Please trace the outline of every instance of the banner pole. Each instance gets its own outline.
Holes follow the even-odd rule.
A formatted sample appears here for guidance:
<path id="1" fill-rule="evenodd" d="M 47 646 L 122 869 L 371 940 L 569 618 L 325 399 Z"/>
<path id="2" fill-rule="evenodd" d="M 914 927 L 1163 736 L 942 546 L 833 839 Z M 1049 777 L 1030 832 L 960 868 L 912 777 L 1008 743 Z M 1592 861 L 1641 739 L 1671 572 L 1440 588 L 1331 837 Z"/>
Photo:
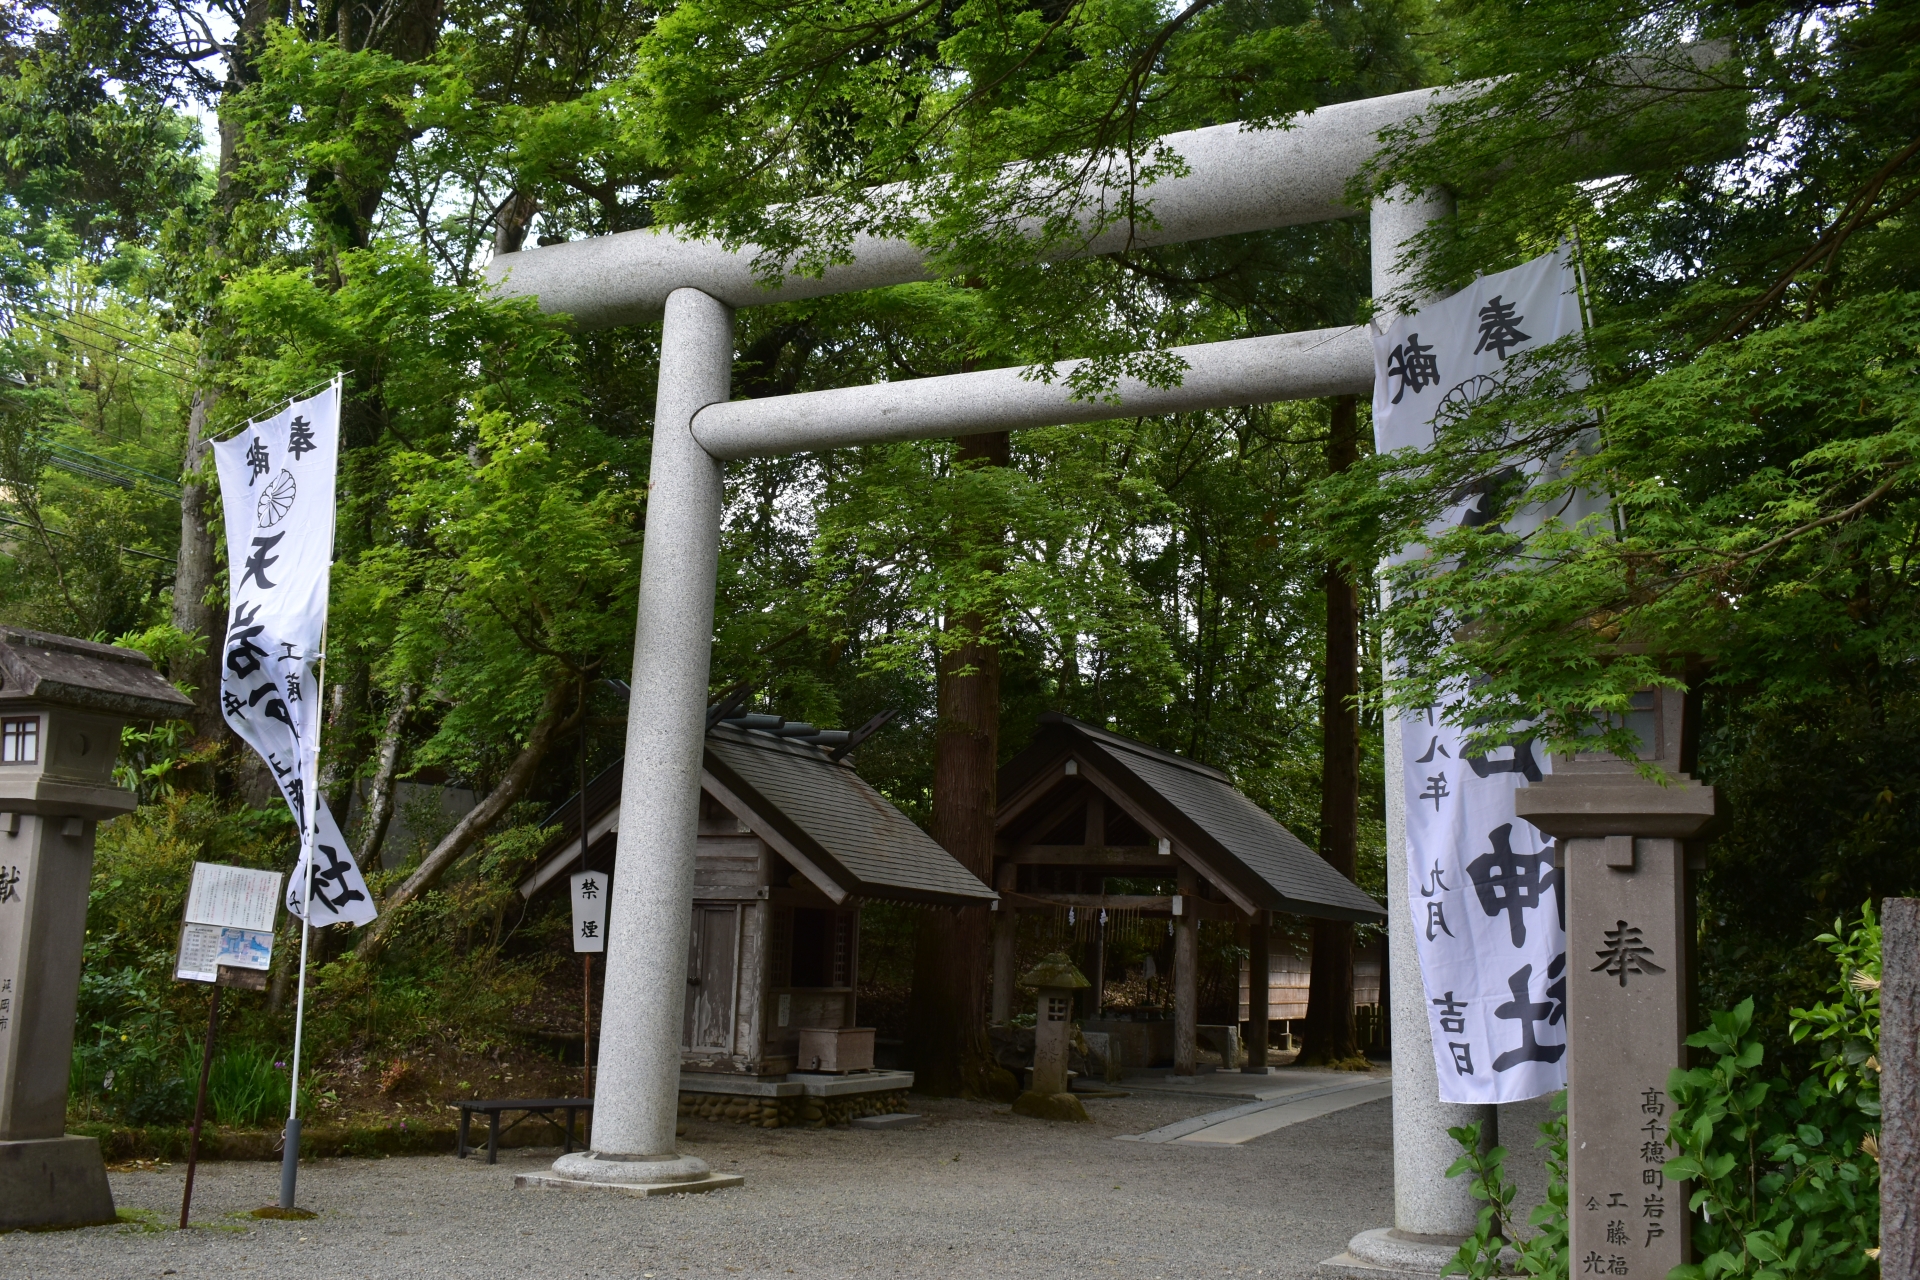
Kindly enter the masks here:
<path id="1" fill-rule="evenodd" d="M 303 1030 L 306 969 L 311 926 L 304 917 L 302 921 L 296 1004 L 296 1021 L 291 1066 L 289 1112 L 283 1136 L 283 1159 L 278 1207 L 283 1210 L 294 1210 L 298 1165 L 301 1121 L 298 1112 L 298 1083 Z M 308 869 L 303 904 L 310 901 L 312 882 L 312 865 L 308 856 Z"/>
<path id="2" fill-rule="evenodd" d="M 305 821 L 302 842 L 302 859 L 306 873 L 301 903 L 303 908 L 294 1041 L 290 1078 L 289 1114 L 284 1135 L 279 1209 L 295 1210 L 301 1121 L 298 1112 L 298 1087 L 304 1023 L 304 1001 L 311 928 L 311 906 L 317 821 L 320 741 L 324 715 L 324 667 L 330 627 L 330 569 L 337 526 L 337 501 L 329 510 L 328 555 L 329 589 L 323 600 L 322 646 L 314 672 L 311 775 L 305 778 L 302 797 Z M 336 469 L 343 375 L 334 375 L 334 442 Z"/>

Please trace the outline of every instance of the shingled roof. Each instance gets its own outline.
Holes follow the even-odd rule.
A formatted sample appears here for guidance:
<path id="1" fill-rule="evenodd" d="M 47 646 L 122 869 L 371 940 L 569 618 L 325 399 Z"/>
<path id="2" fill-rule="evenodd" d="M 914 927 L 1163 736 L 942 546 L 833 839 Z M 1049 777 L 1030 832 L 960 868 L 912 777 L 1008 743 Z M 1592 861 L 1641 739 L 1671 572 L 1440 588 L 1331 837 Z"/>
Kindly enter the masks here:
<path id="1" fill-rule="evenodd" d="M 1224 773 L 1058 713 L 1044 713 L 1034 743 L 999 771 L 998 788 L 1003 805 L 1055 776 L 1066 758 L 1076 758 L 1087 766 L 1086 772 L 1142 811 L 1151 824 L 1195 857 L 1210 875 L 1258 907 L 1313 917 L 1383 923 L 1384 909 L 1240 791 Z"/>
<path id="2" fill-rule="evenodd" d="M 980 904 L 998 896 L 844 763 L 833 762 L 817 747 L 723 724 L 708 732 L 704 764 L 707 772 L 742 799 L 849 894 L 861 897 L 952 905 Z"/>
<path id="3" fill-rule="evenodd" d="M 746 808 L 755 829 L 770 831 L 813 864 L 813 868 L 849 897 L 950 906 L 975 905 L 993 901 L 998 896 L 855 772 L 850 763 L 831 759 L 825 745 L 721 722 L 708 731 L 702 764 L 710 786 Z M 577 795 L 554 811 L 549 848 L 520 889 L 528 897 L 579 863 L 579 799 Z M 586 788 L 590 827 L 597 831 L 620 800 L 620 765 L 616 762 Z M 609 852 L 610 839 L 594 840 L 596 861 Z"/>

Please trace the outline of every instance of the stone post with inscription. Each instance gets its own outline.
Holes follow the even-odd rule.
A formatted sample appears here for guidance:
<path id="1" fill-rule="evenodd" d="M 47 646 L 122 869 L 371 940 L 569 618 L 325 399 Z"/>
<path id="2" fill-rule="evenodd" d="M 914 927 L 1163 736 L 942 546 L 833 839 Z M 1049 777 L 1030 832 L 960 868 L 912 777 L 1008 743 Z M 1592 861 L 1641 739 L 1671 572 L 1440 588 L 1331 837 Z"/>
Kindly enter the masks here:
<path id="1" fill-rule="evenodd" d="M 1642 738 L 1642 759 L 1665 774 L 1663 782 L 1646 779 L 1632 764 L 1601 753 L 1557 761 L 1551 775 L 1516 792 L 1516 814 L 1559 841 L 1568 911 L 1568 1104 L 1570 1275 L 1662 1280 L 1671 1268 L 1690 1261 L 1686 1186 L 1667 1181 L 1660 1166 L 1676 1152 L 1665 1143 L 1673 1106 L 1666 1090 L 1669 1071 L 1684 1065 L 1688 999 L 1684 840 L 1699 833 L 1715 816 L 1715 791 L 1680 772 L 1685 698 L 1674 690 L 1640 694 L 1628 723 Z"/>
<path id="2" fill-rule="evenodd" d="M 128 720 L 182 717 L 193 707 L 137 651 L 10 628 L 0 628 L 0 1230 L 112 1222 L 115 1211 L 97 1139 L 64 1134 L 70 1063 L 97 822 L 133 810 L 137 799 L 113 779 L 122 725 Z"/>

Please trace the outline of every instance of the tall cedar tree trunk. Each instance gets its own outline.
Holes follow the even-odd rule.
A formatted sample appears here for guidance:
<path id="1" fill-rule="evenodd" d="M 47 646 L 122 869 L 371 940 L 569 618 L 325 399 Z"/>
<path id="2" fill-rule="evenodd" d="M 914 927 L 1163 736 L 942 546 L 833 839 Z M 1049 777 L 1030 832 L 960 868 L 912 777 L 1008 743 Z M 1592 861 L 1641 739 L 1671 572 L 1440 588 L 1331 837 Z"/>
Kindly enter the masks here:
<path id="1" fill-rule="evenodd" d="M 190 408 L 182 477 L 180 542 L 172 605 L 172 623 L 181 631 L 206 638 L 200 655 L 174 659 L 169 675 L 193 689 L 192 725 L 197 738 L 222 741 L 228 734 L 219 706 L 219 662 L 225 635 L 224 592 L 216 589 L 215 546 L 222 524 L 218 503 L 212 495 L 210 420 L 223 392 L 218 376 L 220 333 L 217 325 L 204 337 Z M 229 255 L 223 237 L 244 194 L 237 181 L 240 126 L 225 102 L 254 79 L 253 68 L 273 6 L 269 0 L 251 0 L 243 10 L 230 51 L 218 119 L 219 143 L 214 214 L 208 232 L 209 261 L 217 268 Z"/>
<path id="2" fill-rule="evenodd" d="M 1331 562 L 1325 567 L 1326 631 L 1322 716 L 1323 736 L 1323 774 L 1320 831 L 1320 854 L 1350 881 L 1356 875 L 1359 784 L 1359 669 L 1358 600 L 1354 582 L 1339 564 Z M 1347 921 L 1315 920 L 1312 931 L 1310 989 L 1300 1063 L 1324 1064 L 1358 1057 L 1353 1001 L 1354 925 Z M 1357 457 L 1356 398 L 1344 395 L 1333 402 L 1326 458 L 1330 474 L 1350 469 Z"/>
<path id="3" fill-rule="evenodd" d="M 942 655 L 939 665 L 933 789 L 933 835 L 948 852 L 983 881 L 992 884 L 1001 675 L 997 646 L 980 641 L 990 620 L 965 613 L 949 620 L 951 628 L 975 638 Z M 968 907 L 956 912 L 933 910 L 922 913 L 916 935 L 912 1017 L 917 1089 L 938 1096 L 989 1096 L 991 1063 L 985 1031 L 989 917 L 986 907 Z M 958 458 L 962 464 L 1006 466 L 1011 458 L 1007 433 L 961 437 Z"/>
<path id="4" fill-rule="evenodd" d="M 386 431 L 383 362 L 375 351 L 350 360 L 341 417 L 338 507 L 345 518 L 337 523 L 335 559 L 349 561 L 372 546 L 386 478 L 372 451 Z M 320 786 L 337 816 L 345 815 L 353 788 L 373 752 L 372 675 L 369 658 L 342 644 L 328 672 L 330 695 Z M 360 172 L 358 186 L 339 170 L 317 169 L 308 175 L 306 194 L 311 214 L 331 234 L 334 251 L 369 248 L 380 202 L 409 132 L 396 106 L 387 106 L 391 127 L 381 152 Z M 405 65 L 423 62 L 435 52 L 444 14 L 443 0 L 402 0 L 379 11 L 338 2 L 326 17 L 344 49 L 373 49 Z M 336 288 L 343 283 L 336 267 L 332 279 Z"/>

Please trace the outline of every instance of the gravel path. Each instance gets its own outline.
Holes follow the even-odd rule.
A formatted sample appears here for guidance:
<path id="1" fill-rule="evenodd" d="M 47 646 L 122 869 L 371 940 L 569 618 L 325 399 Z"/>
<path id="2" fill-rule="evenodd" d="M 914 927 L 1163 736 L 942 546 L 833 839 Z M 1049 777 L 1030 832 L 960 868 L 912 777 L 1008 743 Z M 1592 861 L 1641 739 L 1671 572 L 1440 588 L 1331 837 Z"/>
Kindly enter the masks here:
<path id="1" fill-rule="evenodd" d="M 748 1177 L 743 1189 L 657 1200 L 512 1189 L 513 1173 L 546 1168 L 558 1150 L 504 1150 L 497 1165 L 439 1157 L 320 1161 L 302 1168 L 300 1202 L 321 1212 L 310 1222 L 257 1221 L 244 1214 L 277 1195 L 277 1164 L 235 1162 L 203 1165 L 197 1177 L 193 1231 L 164 1230 L 177 1218 L 183 1168 L 112 1175 L 121 1209 L 149 1212 L 150 1224 L 0 1236 L 0 1275 L 12 1279 L 250 1276 L 358 1280 L 494 1277 L 531 1280 L 696 1280 L 734 1276 L 928 1275 L 945 1277 L 1106 1276 L 1151 1280 L 1196 1276 L 1306 1277 L 1359 1230 L 1388 1223 L 1391 1211 L 1390 1101 L 1375 1102 L 1302 1123 L 1230 1149 L 1114 1142 L 1219 1105 L 1192 1099 L 1137 1096 L 1087 1101 L 1093 1125 L 1060 1125 L 1014 1117 L 1003 1107 L 915 1098 L 929 1124 L 908 1132 L 759 1130 L 695 1121 L 683 1149 Z M 1530 1146 L 1515 1122 L 1512 1146 Z"/>

